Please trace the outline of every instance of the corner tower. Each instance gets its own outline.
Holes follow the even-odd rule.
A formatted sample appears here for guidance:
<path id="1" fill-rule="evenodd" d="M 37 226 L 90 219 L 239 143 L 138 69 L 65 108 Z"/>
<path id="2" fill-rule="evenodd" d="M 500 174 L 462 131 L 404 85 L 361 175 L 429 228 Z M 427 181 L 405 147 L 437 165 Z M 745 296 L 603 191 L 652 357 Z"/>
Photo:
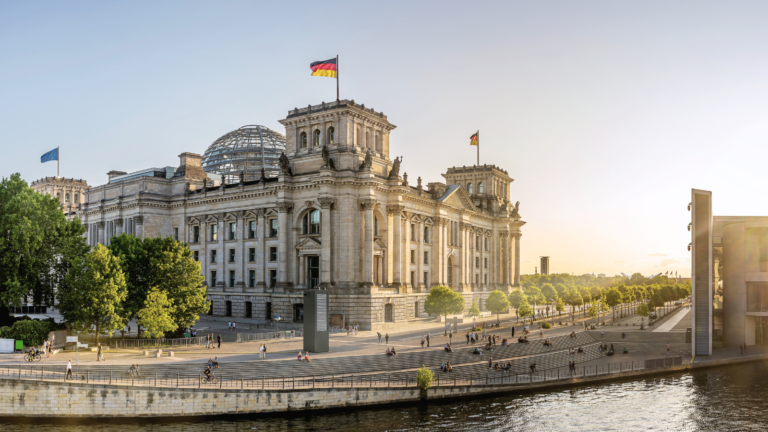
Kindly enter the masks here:
<path id="1" fill-rule="evenodd" d="M 279 122 L 286 127 L 286 154 L 291 161 L 294 174 L 298 175 L 315 172 L 325 165 L 322 155 L 323 146 L 327 146 L 336 170 L 341 171 L 347 170 L 356 171 L 369 151 L 372 159 L 371 171 L 376 175 L 387 176 L 392 163 L 389 158 L 389 134 L 396 126 L 388 122 L 386 115 L 371 108 L 366 108 L 364 104 L 357 104 L 352 100 L 341 100 L 333 102 L 299 108 L 289 111 L 287 117 Z"/>

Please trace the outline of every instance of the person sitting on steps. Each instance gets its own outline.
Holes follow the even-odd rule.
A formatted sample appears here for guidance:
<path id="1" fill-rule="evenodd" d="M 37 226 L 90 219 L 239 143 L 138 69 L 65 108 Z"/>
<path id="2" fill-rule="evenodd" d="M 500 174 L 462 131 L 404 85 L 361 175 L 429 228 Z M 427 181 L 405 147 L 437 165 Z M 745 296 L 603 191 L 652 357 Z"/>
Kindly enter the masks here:
<path id="1" fill-rule="evenodd" d="M 446 365 L 445 370 L 446 368 L 446 372 L 452 372 L 453 370 L 451 365 L 449 361 Z"/>

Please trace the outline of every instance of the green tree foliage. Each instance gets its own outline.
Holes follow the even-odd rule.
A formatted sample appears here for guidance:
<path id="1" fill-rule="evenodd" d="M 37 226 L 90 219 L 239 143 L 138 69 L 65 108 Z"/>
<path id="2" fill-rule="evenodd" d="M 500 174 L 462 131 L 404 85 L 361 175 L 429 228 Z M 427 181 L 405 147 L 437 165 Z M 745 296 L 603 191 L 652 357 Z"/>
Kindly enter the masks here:
<path id="1" fill-rule="evenodd" d="M 108 247 L 113 254 L 120 258 L 121 267 L 126 278 L 127 292 L 126 300 L 121 305 L 121 316 L 127 321 L 137 318 L 139 310 L 144 306 L 151 285 L 154 281 L 154 272 L 150 272 L 150 261 L 146 246 L 151 243 L 131 235 L 123 234 L 112 238 Z M 138 332 L 140 336 L 142 324 L 139 324 Z"/>
<path id="2" fill-rule="evenodd" d="M 508 297 L 511 307 L 515 308 L 518 321 L 520 316 L 519 313 L 519 307 L 526 299 L 525 294 L 521 290 L 517 289 L 512 291 L 511 291 Z"/>
<path id="3" fill-rule="evenodd" d="M 60 208 L 60 203 L 56 198 L 35 192 L 17 173 L 8 178 L 3 178 L 0 185 L 0 258 L 0 324 L 10 324 L 9 311 L 7 306 L 19 306 L 25 297 L 31 297 L 36 305 L 53 300 L 55 290 L 69 269 L 70 257 L 84 254 L 87 247 L 82 236 L 85 229 L 77 219 L 68 222 Z"/>
<path id="4" fill-rule="evenodd" d="M 499 320 L 499 314 L 508 310 L 510 306 L 510 303 L 506 295 L 502 292 L 498 290 L 495 290 L 491 292 L 486 300 L 486 308 L 492 312 L 497 314 L 497 323 Z"/>
<path id="5" fill-rule="evenodd" d="M 424 309 L 429 314 L 446 316 L 449 314 L 456 314 L 462 312 L 465 308 L 463 296 L 459 293 L 454 291 L 450 288 L 445 286 L 438 286 L 431 288 L 430 292 L 425 299 Z"/>
<path id="6" fill-rule="evenodd" d="M 526 316 L 532 316 L 533 314 L 533 310 L 530 305 L 525 299 L 519 306 L 517 309 L 518 313 L 518 315 L 524 319 L 525 319 Z"/>
<path id="7" fill-rule="evenodd" d="M 591 304 L 587 312 L 587 315 L 592 318 L 596 318 L 599 314 L 599 309 L 597 305 L 593 303 L 594 304 Z"/>
<path id="8" fill-rule="evenodd" d="M 97 344 L 100 332 L 105 331 L 111 335 L 114 331 L 123 327 L 126 321 L 120 316 L 120 305 L 125 300 L 127 293 L 126 283 L 119 261 L 107 248 L 98 244 L 91 252 L 78 259 L 73 259 L 71 269 L 65 280 L 64 286 L 58 292 L 59 311 L 67 322 L 78 328 L 87 330 L 93 328 L 95 331 Z"/>
<path id="9" fill-rule="evenodd" d="M 165 336 L 165 333 L 175 330 L 177 327 L 172 318 L 173 313 L 175 308 L 172 301 L 168 299 L 165 293 L 155 288 L 148 294 L 143 308 L 138 311 L 138 322 L 149 332 L 156 338 L 161 338 Z"/>
<path id="10" fill-rule="evenodd" d="M 547 283 L 542 286 L 541 291 L 542 294 L 545 298 L 546 303 L 556 302 L 559 296 L 559 295 L 555 288 L 552 284 Z"/>
<path id="11" fill-rule="evenodd" d="M 417 386 L 421 389 L 422 393 L 422 397 L 425 398 L 427 390 L 430 388 L 434 377 L 434 373 L 430 369 L 423 365 L 422 368 L 417 370 Z"/>
<path id="12" fill-rule="evenodd" d="M 473 301 L 472 305 L 468 311 L 468 315 L 472 317 L 477 317 L 480 315 L 480 311 L 475 298 Z"/>
<path id="13" fill-rule="evenodd" d="M 27 319 L 14 322 L 13 326 L 0 328 L 0 338 L 14 339 L 23 341 L 25 346 L 40 346 L 47 337 L 50 332 L 58 328 L 56 324 L 50 321 L 31 320 Z"/>
<path id="14" fill-rule="evenodd" d="M 644 304 L 640 304 L 637 308 L 637 315 L 638 315 L 642 317 L 648 317 L 650 313 L 650 311 L 648 305 Z"/>
<path id="15" fill-rule="evenodd" d="M 615 306 L 622 304 L 622 294 L 618 289 L 614 287 L 607 290 L 605 296 L 605 303 L 612 308 L 614 308 L 614 320 L 615 318 Z"/>
<path id="16" fill-rule="evenodd" d="M 531 286 L 525 293 L 527 297 L 528 303 L 541 304 L 546 302 L 546 301 L 540 289 L 536 286 Z"/>
<path id="17" fill-rule="evenodd" d="M 565 304 L 562 298 L 561 297 L 557 299 L 557 303 L 555 307 L 556 311 L 559 312 L 563 312 L 565 309 Z"/>

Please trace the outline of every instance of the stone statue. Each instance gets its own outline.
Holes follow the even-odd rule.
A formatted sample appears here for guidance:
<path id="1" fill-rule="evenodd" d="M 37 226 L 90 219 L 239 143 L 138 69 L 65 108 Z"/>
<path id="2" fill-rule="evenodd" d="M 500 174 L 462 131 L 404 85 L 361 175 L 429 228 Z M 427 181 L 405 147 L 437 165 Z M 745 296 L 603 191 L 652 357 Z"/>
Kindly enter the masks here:
<path id="1" fill-rule="evenodd" d="M 359 169 L 362 170 L 367 170 L 371 168 L 372 164 L 372 158 L 370 152 L 370 150 L 367 150 L 366 155 L 364 159 L 361 163 Z"/>
<path id="2" fill-rule="evenodd" d="M 245 178 L 244 171 L 241 171 L 240 175 L 239 173 L 239 180 L 240 184 L 243 184 L 245 182 Z"/>
<path id="3" fill-rule="evenodd" d="M 511 217 L 520 217 L 519 211 L 519 207 L 520 203 L 521 202 L 517 201 L 512 211 Z"/>
<path id="4" fill-rule="evenodd" d="M 417 189 L 421 190 L 422 188 L 422 180 L 420 176 L 417 179 Z"/>
<path id="5" fill-rule="evenodd" d="M 262 181 L 267 179 L 265 169 L 263 166 L 261 169 L 261 175 L 260 180 Z"/>
<path id="6" fill-rule="evenodd" d="M 204 192 L 207 188 L 208 179 L 206 176 L 203 180 L 203 190 Z"/>
<path id="7" fill-rule="evenodd" d="M 393 162 L 393 164 L 392 168 L 389 173 L 388 178 L 389 179 L 395 179 L 399 177 L 400 165 L 401 165 L 402 157 L 398 158 L 399 157 L 396 157 Z"/>
<path id="8" fill-rule="evenodd" d="M 330 156 L 330 152 L 327 146 L 328 145 L 324 145 L 322 149 L 322 157 L 325 164 L 324 167 L 335 171 L 335 164 L 333 160 Z"/>
<path id="9" fill-rule="evenodd" d="M 407 173 L 404 173 L 403 178 L 402 186 L 408 186 L 408 177 Z"/>
<path id="10" fill-rule="evenodd" d="M 291 176 L 293 175 L 290 167 L 290 163 L 288 158 L 284 152 L 280 156 L 279 160 L 279 164 L 280 168 L 284 174 Z"/>

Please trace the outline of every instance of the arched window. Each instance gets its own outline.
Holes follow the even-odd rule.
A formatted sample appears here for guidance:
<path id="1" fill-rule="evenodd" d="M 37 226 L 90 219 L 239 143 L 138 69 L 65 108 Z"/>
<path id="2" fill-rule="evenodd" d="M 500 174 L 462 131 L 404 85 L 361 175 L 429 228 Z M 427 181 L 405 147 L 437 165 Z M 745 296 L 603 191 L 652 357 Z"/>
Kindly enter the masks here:
<path id="1" fill-rule="evenodd" d="M 371 145 L 370 136 L 370 135 L 366 130 L 365 135 L 365 147 L 369 148 L 372 147 Z"/>
<path id="2" fill-rule="evenodd" d="M 70 199 L 70 197 L 69 193 L 66 193 L 65 196 L 65 202 L 69 203 Z"/>
<path id="3" fill-rule="evenodd" d="M 473 192 L 473 187 L 472 183 L 468 183 L 467 188 L 468 191 L 471 195 Z"/>
<path id="4" fill-rule="evenodd" d="M 300 144 L 301 148 L 306 148 L 307 146 L 307 134 L 304 132 L 302 132 L 300 136 Z"/>
<path id="5" fill-rule="evenodd" d="M 448 262 L 447 277 L 447 284 L 450 288 L 452 286 L 453 272 L 453 264 L 451 259 L 449 258 Z"/>
<path id="6" fill-rule="evenodd" d="M 374 215 L 374 236 L 378 236 L 379 235 L 378 226 L 378 217 L 377 219 Z"/>
<path id="7" fill-rule="evenodd" d="M 61 198 L 60 193 L 56 193 L 56 197 L 59 201 Z"/>
<path id="8" fill-rule="evenodd" d="M 484 193 L 484 186 L 482 182 L 481 182 L 479 183 L 478 184 L 478 193 L 480 194 Z"/>
<path id="9" fill-rule="evenodd" d="M 304 215 L 303 222 L 303 234 L 320 234 L 320 210 L 311 210 Z"/>
<path id="10" fill-rule="evenodd" d="M 315 146 L 319 146 L 320 144 L 321 133 L 319 129 L 316 129 L 314 133 L 313 145 Z"/>
<path id="11" fill-rule="evenodd" d="M 328 144 L 334 144 L 334 133 L 335 131 L 333 127 L 329 127 L 327 132 L 328 136 Z"/>
<path id="12" fill-rule="evenodd" d="M 382 139 L 381 135 L 378 132 L 375 136 L 375 150 L 380 153 L 382 153 L 383 152 Z"/>
<path id="13" fill-rule="evenodd" d="M 74 197 L 74 201 L 77 205 L 79 202 L 79 194 L 75 194 Z"/>

